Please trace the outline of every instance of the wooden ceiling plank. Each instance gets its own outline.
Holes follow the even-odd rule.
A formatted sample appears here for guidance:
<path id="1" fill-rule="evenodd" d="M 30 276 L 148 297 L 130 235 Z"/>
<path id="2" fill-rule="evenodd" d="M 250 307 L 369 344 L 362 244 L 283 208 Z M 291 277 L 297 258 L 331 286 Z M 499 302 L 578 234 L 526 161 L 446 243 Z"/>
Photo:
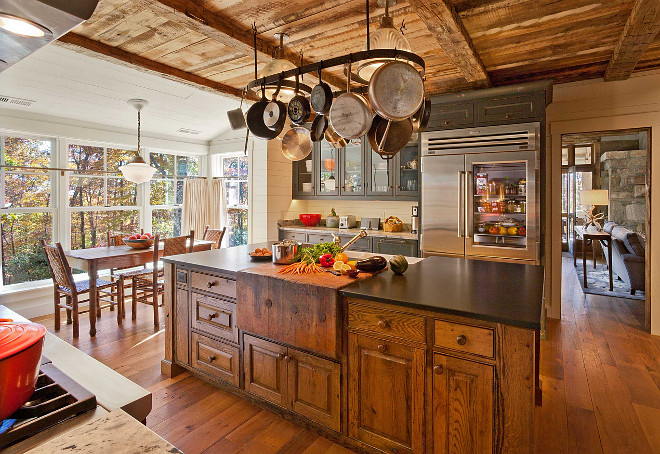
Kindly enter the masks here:
<path id="1" fill-rule="evenodd" d="M 74 32 L 70 32 L 56 40 L 57 44 L 66 47 L 89 54 L 97 58 L 101 55 L 105 59 L 116 63 L 118 61 L 128 66 L 173 80 L 208 91 L 217 92 L 236 98 L 241 98 L 241 90 L 219 82 L 213 81 L 177 68 L 166 65 L 100 42 Z"/>
<path id="2" fill-rule="evenodd" d="M 410 4 L 435 38 L 442 49 L 453 63 L 459 68 L 468 82 L 483 86 L 490 86 L 491 82 L 488 74 L 472 43 L 471 39 L 453 6 L 446 0 L 438 0 L 430 2 L 423 0 L 409 0 Z"/>
<path id="3" fill-rule="evenodd" d="M 627 21 L 622 34 L 614 49 L 614 54 L 605 72 L 605 81 L 624 80 L 629 78 L 643 54 L 660 31 L 660 0 L 637 0 Z"/>
<path id="4" fill-rule="evenodd" d="M 236 21 L 229 17 L 225 17 L 218 13 L 210 11 L 198 3 L 190 0 L 154 0 L 149 2 L 156 13 L 183 24 L 187 27 L 248 56 L 252 56 L 254 52 L 254 38 L 251 30 L 246 30 L 236 25 Z M 277 45 L 273 40 L 266 40 L 258 35 L 257 40 L 257 59 L 263 62 L 267 62 L 271 60 Z M 296 65 L 300 64 L 299 53 L 285 47 L 283 57 Z M 332 76 L 326 78 L 326 82 L 336 87 L 341 87 L 346 83 L 343 79 Z"/>

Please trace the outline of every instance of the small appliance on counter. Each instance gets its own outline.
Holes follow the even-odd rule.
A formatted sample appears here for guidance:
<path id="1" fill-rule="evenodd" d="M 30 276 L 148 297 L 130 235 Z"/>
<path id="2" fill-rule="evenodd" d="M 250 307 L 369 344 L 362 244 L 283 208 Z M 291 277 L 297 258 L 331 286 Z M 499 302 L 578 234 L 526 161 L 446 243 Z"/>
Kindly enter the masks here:
<path id="1" fill-rule="evenodd" d="M 418 233 L 419 225 L 419 221 L 418 206 L 414 205 L 416 206 L 412 206 L 411 228 L 411 233 L 415 234 Z"/>
<path id="2" fill-rule="evenodd" d="M 360 227 L 361 229 L 370 230 L 379 230 L 380 220 L 380 218 L 376 218 L 362 217 L 361 220 Z"/>
<path id="3" fill-rule="evenodd" d="M 340 216 L 339 219 L 339 228 L 342 229 L 348 229 L 357 227 L 357 224 L 356 217 L 352 215 L 347 215 L 349 216 Z"/>

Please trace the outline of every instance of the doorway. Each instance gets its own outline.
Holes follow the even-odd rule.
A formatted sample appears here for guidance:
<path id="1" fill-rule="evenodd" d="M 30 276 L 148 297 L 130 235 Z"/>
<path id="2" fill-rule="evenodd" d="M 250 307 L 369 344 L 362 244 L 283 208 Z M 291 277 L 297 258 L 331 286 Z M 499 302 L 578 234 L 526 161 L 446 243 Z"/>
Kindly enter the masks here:
<path id="1" fill-rule="evenodd" d="M 562 251 L 580 259 L 575 267 L 585 294 L 599 294 L 615 298 L 622 298 L 639 320 L 641 326 L 650 332 L 650 303 L 645 291 L 650 288 L 650 263 L 647 245 L 650 217 L 650 128 L 593 132 L 562 135 Z M 585 256 L 589 266 L 582 267 L 582 243 L 584 231 L 589 232 L 599 231 L 609 234 L 609 238 L 593 240 L 588 235 Z M 585 224 L 592 207 L 594 214 L 599 214 L 603 218 L 587 228 Z M 593 199 L 596 193 L 600 197 L 599 205 L 585 206 L 582 199 Z M 608 280 L 610 267 L 612 268 L 612 283 Z M 607 244 L 611 240 L 611 252 Z M 608 251 L 613 255 L 610 262 Z"/>

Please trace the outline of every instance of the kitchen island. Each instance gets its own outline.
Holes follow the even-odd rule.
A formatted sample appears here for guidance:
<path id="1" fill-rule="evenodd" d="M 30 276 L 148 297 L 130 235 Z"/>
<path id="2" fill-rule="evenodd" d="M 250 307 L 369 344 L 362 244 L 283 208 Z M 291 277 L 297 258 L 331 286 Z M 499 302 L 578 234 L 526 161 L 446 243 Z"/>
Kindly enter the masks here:
<path id="1" fill-rule="evenodd" d="M 171 376 L 188 369 L 199 376 L 303 426 L 360 452 L 426 453 L 465 452 L 532 452 L 538 343 L 543 295 L 543 268 L 538 266 L 437 257 L 410 260 L 411 266 L 402 277 L 388 271 L 356 280 L 330 274 L 295 276 L 277 274 L 278 266 L 268 262 L 252 262 L 246 253 L 267 243 L 168 257 L 165 261 L 166 351 L 161 370 Z M 361 258 L 365 253 L 349 253 L 349 257 Z"/>

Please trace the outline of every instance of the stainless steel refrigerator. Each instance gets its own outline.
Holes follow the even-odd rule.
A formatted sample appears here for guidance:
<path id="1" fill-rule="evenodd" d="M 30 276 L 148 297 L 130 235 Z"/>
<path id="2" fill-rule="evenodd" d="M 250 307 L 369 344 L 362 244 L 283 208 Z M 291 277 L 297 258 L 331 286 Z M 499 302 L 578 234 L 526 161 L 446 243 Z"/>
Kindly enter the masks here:
<path id="1" fill-rule="evenodd" d="M 447 255 L 500 260 L 518 260 L 534 263 L 540 262 L 540 202 L 539 179 L 540 151 L 540 123 L 524 124 L 427 132 L 421 135 L 421 168 L 422 184 L 421 207 L 421 231 L 420 235 L 422 256 Z"/>

